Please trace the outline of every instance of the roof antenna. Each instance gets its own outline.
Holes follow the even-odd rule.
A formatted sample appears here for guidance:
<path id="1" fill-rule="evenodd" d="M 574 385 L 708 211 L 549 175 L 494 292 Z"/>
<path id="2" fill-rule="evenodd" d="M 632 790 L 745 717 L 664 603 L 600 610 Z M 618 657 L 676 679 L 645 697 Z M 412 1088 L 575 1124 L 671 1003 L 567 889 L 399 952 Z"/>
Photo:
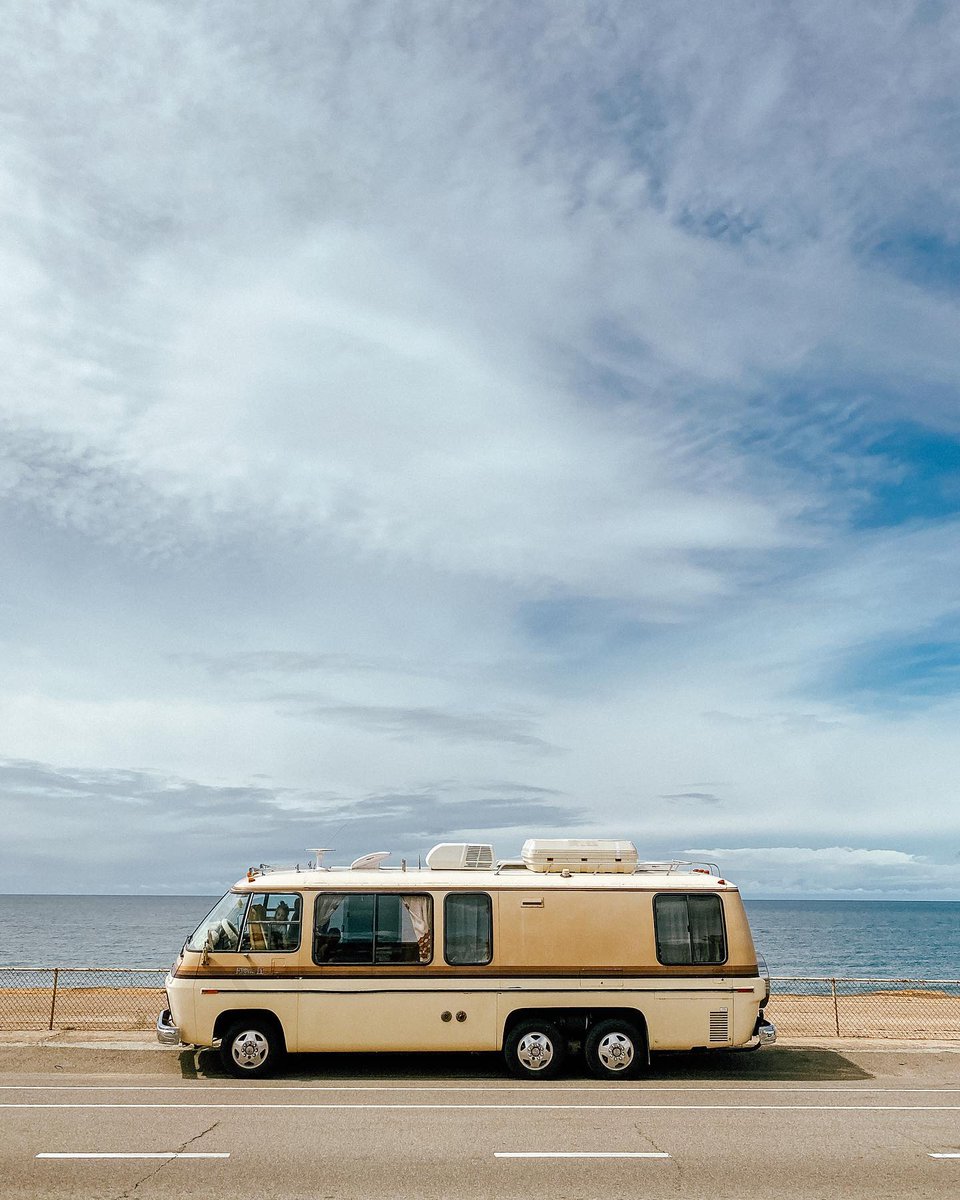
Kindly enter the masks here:
<path id="1" fill-rule="evenodd" d="M 325 869 L 322 864 L 323 855 L 328 852 L 332 852 L 332 848 L 327 847 L 325 848 L 307 848 L 308 853 L 316 855 L 314 866 L 314 869 L 319 870 Z"/>

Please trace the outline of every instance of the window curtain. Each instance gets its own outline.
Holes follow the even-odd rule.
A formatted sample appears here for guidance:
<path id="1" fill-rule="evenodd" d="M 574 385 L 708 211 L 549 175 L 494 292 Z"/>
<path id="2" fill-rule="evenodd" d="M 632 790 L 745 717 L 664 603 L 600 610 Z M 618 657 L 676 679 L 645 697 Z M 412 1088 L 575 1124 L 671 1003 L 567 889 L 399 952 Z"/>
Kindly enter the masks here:
<path id="1" fill-rule="evenodd" d="M 430 925 L 430 899 L 425 896 L 402 896 L 401 900 L 409 916 L 417 939 L 419 951 L 419 959 L 421 963 L 429 962 L 432 956 L 432 935 Z"/>
<path id="2" fill-rule="evenodd" d="M 323 931 L 334 914 L 346 898 L 342 895 L 320 894 L 317 898 L 315 912 L 315 928 L 318 933 Z"/>
<path id="3" fill-rule="evenodd" d="M 314 961 L 321 965 L 330 959 L 340 943 L 340 930 L 328 931 L 329 922 L 345 900 L 345 895 L 320 894 L 316 900 L 314 918 L 313 953 Z"/>
<path id="4" fill-rule="evenodd" d="M 666 964 L 683 964 L 691 961 L 687 906 L 686 898 L 682 896 L 657 896 L 655 904 L 655 920 L 659 954 L 662 962 Z"/>
<path id="5" fill-rule="evenodd" d="M 487 963 L 491 956 L 491 911 L 489 899 L 484 896 L 474 895 L 458 896 L 447 896 L 445 908 L 445 955 L 449 963 L 456 965 L 474 965 Z"/>
<path id="6" fill-rule="evenodd" d="M 715 896 L 692 896 L 688 898 L 688 906 L 692 961 L 698 963 L 722 962 L 725 957 L 724 934 L 719 899 Z"/>

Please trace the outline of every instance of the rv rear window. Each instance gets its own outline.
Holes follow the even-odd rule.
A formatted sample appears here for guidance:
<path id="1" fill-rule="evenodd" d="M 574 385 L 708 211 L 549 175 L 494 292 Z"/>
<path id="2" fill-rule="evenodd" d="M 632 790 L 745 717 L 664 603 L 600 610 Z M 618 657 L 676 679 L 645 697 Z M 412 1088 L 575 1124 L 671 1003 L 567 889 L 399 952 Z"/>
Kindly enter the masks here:
<path id="1" fill-rule="evenodd" d="M 317 896 L 314 920 L 314 961 L 321 965 L 397 965 L 426 964 L 432 959 L 432 898 L 427 894 L 321 893 Z"/>
<path id="2" fill-rule="evenodd" d="M 654 917 L 658 960 L 665 965 L 715 964 L 724 962 L 727 955 L 721 903 L 719 896 L 712 894 L 682 894 L 678 895 L 659 895 L 654 898 Z"/>
<path id="3" fill-rule="evenodd" d="M 460 894 L 447 894 L 444 905 L 444 957 L 450 965 L 485 965 L 492 960 L 492 908 L 490 896 L 484 893 Z"/>

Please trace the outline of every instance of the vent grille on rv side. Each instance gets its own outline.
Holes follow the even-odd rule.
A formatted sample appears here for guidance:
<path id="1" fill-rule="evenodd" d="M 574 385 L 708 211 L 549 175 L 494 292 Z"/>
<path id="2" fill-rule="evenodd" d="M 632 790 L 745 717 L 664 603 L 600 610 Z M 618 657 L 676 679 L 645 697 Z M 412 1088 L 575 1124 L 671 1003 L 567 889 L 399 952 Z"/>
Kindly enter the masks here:
<path id="1" fill-rule="evenodd" d="M 729 1011 L 725 1009 L 710 1012 L 710 1026 L 709 1039 L 710 1043 L 725 1043 L 729 1041 Z"/>

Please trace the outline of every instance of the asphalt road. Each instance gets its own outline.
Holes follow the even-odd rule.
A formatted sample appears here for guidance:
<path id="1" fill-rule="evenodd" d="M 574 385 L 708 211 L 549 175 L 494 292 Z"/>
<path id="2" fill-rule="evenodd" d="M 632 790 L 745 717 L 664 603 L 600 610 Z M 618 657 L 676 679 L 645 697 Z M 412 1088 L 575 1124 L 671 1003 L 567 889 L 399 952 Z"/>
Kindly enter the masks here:
<path id="1" fill-rule="evenodd" d="M 541 1196 L 556 1200 L 688 1198 L 720 1199 L 960 1197 L 960 1052 L 944 1050 L 835 1051 L 778 1046 L 753 1055 L 722 1054 L 660 1058 L 646 1079 L 616 1086 L 571 1076 L 550 1084 L 511 1081 L 490 1056 L 375 1056 L 349 1061 L 331 1056 L 296 1059 L 286 1077 L 258 1084 L 226 1078 L 211 1055 L 169 1052 L 146 1063 L 146 1053 L 102 1055 L 104 1074 L 91 1074 L 97 1053 L 35 1050 L 25 1058 L 0 1048 L 0 1195 L 4 1199 L 137 1197 L 328 1198 L 419 1197 L 455 1200 Z"/>

